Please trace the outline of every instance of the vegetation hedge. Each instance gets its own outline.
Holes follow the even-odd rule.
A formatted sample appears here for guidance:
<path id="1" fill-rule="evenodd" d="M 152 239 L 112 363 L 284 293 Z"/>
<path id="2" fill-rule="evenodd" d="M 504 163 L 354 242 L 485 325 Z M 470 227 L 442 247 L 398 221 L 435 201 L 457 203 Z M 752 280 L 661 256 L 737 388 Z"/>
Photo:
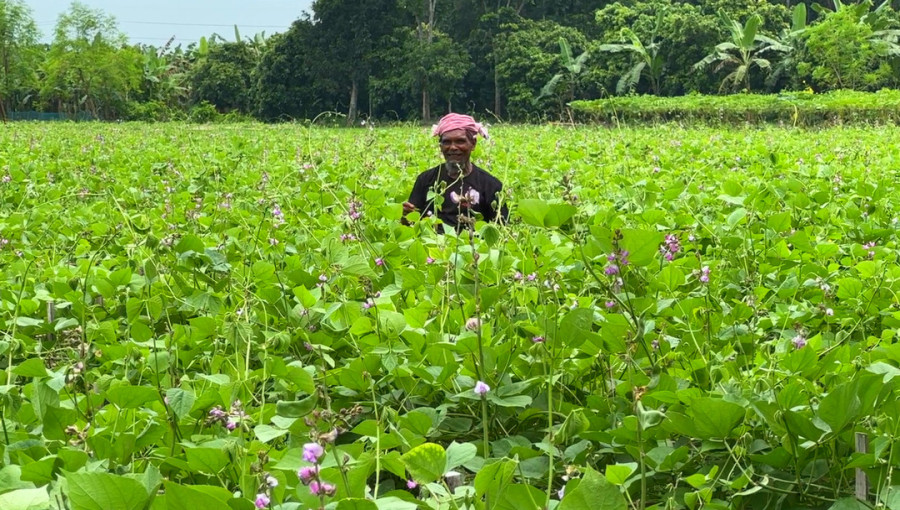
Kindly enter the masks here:
<path id="1" fill-rule="evenodd" d="M 803 125 L 854 123 L 896 123 L 900 118 L 900 90 L 884 89 L 876 92 L 864 92 L 844 90 L 818 94 L 808 91 L 767 95 L 757 94 L 741 94 L 722 96 L 696 94 L 678 97 L 661 97 L 648 95 L 612 97 L 604 99 L 585 101 L 575 101 L 570 104 L 578 119 L 603 123 L 656 122 L 721 123 L 771 123 Z"/>

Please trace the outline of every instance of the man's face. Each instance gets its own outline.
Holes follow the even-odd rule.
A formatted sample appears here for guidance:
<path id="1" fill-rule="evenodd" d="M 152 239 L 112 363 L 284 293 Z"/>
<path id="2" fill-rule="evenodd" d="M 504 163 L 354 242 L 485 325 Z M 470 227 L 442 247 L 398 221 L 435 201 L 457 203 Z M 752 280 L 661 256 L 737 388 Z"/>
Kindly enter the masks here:
<path id="1" fill-rule="evenodd" d="M 470 156 L 476 144 L 474 137 L 470 137 L 465 130 L 459 129 L 443 133 L 440 138 L 440 145 L 441 151 L 447 163 L 453 165 L 457 164 L 464 166 L 468 164 Z"/>

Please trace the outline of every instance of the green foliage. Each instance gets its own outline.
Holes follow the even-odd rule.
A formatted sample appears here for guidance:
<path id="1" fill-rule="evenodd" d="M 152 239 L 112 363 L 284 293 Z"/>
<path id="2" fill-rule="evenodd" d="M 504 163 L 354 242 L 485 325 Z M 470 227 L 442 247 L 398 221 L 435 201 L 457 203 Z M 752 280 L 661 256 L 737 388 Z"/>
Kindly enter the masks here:
<path id="1" fill-rule="evenodd" d="M 0 116 L 6 118 L 7 113 L 28 103 L 28 94 L 37 87 L 38 79 L 36 69 L 39 62 L 38 39 L 38 31 L 28 6 L 22 0 L 1 0 L 0 5 L 0 99 Z"/>
<path id="2" fill-rule="evenodd" d="M 505 25 L 496 43 L 497 70 L 500 83 L 507 96 L 506 108 L 509 115 L 515 118 L 535 118 L 550 105 L 555 104 L 559 109 L 559 102 L 540 92 L 546 87 L 549 77 L 554 76 L 556 70 L 561 67 L 568 82 L 566 92 L 560 98 L 575 97 L 590 88 L 589 53 L 584 50 L 587 46 L 585 36 L 575 30 L 550 21 L 537 21 L 523 20 L 517 23 Z M 565 40 L 569 51 L 561 50 L 560 40 Z M 579 54 L 578 58 L 571 58 L 575 54 Z M 589 72 L 584 72 L 587 64 Z"/>
<path id="3" fill-rule="evenodd" d="M 191 78 L 194 100 L 198 103 L 205 101 L 215 106 L 219 112 L 226 113 L 231 111 L 248 112 L 253 101 L 251 74 L 255 65 L 255 57 L 248 44 L 243 42 L 218 44 L 211 47 L 207 56 L 199 62 L 191 71 Z"/>
<path id="4" fill-rule="evenodd" d="M 430 217 L 403 227 L 399 208 L 417 169 L 434 165 L 434 141 L 418 127 L 356 130 L 284 125 L 124 124 L 113 129 L 100 125 L 25 125 L 1 135 L 8 161 L 0 201 L 0 383 L 1 508 L 251 508 L 258 494 L 273 508 L 348 508 L 621 509 L 639 501 L 649 507 L 827 508 L 853 494 L 852 469 L 865 470 L 880 501 L 897 502 L 890 443 L 900 415 L 900 355 L 895 332 L 900 325 L 896 183 L 873 173 L 896 159 L 889 127 L 709 129 L 495 126 L 495 144 L 479 144 L 478 162 L 501 176 L 510 191 L 511 222 L 475 225 L 472 234 L 437 233 Z M 870 96 L 898 112 L 896 92 L 823 94 L 833 105 Z M 773 96 L 710 97 L 713 101 L 760 101 L 778 102 Z M 855 433 L 869 435 L 870 451 L 855 452 Z"/>
<path id="5" fill-rule="evenodd" d="M 619 97 L 590 101 L 577 101 L 572 104 L 573 109 L 587 118 L 607 123 L 632 122 L 689 122 L 708 125 L 758 123 L 774 123 L 811 126 L 846 123 L 894 123 L 900 121 L 900 95 L 897 91 L 885 89 L 874 93 L 847 91 L 837 91 L 820 94 L 809 92 L 786 93 L 778 95 L 740 94 L 725 96 L 696 95 L 668 98 L 652 96 L 639 96 Z"/>
<path id="6" fill-rule="evenodd" d="M 891 39 L 892 33 L 877 32 L 859 16 L 858 10 L 846 8 L 826 15 L 822 21 L 807 28 L 803 35 L 804 51 L 797 64 L 798 77 L 807 81 L 818 90 L 850 89 L 859 90 L 874 90 L 897 82 L 886 56 L 900 54 Z"/>
<path id="7" fill-rule="evenodd" d="M 96 118 L 113 119 L 124 115 L 127 110 L 128 95 L 139 86 L 141 78 L 141 54 L 136 48 L 124 46 L 125 37 L 118 29 L 114 19 L 101 11 L 92 9 L 76 1 L 67 12 L 60 16 L 55 29 L 54 37 L 42 69 L 43 75 L 40 92 L 41 101 L 48 107 L 56 107 L 59 111 L 74 115 L 85 112 Z"/>

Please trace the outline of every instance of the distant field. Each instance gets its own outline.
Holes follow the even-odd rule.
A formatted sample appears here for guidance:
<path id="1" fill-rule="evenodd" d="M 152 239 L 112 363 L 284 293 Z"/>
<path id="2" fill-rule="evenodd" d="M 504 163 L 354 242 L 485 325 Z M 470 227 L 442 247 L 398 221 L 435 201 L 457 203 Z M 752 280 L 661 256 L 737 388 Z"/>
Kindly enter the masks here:
<path id="1" fill-rule="evenodd" d="M 11 124 L 0 133 L 0 508 L 144 509 L 266 508 L 433 509 L 854 508 L 854 468 L 864 469 L 871 487 L 868 499 L 898 509 L 893 468 L 899 466 L 900 389 L 898 221 L 900 160 L 895 129 L 622 129 L 497 126 L 475 151 L 475 161 L 505 182 L 511 225 L 476 223 L 474 236 L 437 235 L 430 219 L 402 227 L 399 214 L 417 173 L 439 163 L 438 147 L 425 128 L 333 129 L 259 125 Z M 855 453 L 856 432 L 868 437 L 869 452 Z M 490 387 L 482 396 L 473 391 L 479 381 Z"/>

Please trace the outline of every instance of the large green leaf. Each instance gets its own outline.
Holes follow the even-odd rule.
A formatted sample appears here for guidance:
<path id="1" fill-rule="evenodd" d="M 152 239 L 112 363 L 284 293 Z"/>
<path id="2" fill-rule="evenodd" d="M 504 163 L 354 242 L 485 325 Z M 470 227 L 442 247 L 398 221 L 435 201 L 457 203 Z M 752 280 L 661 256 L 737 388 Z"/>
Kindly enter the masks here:
<path id="1" fill-rule="evenodd" d="M 37 488 L 33 489 L 20 489 L 5 493 L 0 495 L 0 509 L 7 510 L 44 510 L 49 508 L 50 499 L 46 488 Z"/>
<path id="2" fill-rule="evenodd" d="M 698 437 L 704 439 L 730 437 L 734 428 L 742 422 L 746 413 L 746 409 L 737 404 L 713 397 L 701 397 L 691 401 L 689 409 L 693 419 L 694 428 Z"/>
<path id="3" fill-rule="evenodd" d="M 142 407 L 146 403 L 159 399 L 159 395 L 157 389 L 149 386 L 137 386 L 122 385 L 111 388 L 106 394 L 106 398 L 111 402 L 121 408 L 129 408 L 133 409 Z"/>
<path id="4" fill-rule="evenodd" d="M 618 488 L 610 483 L 599 473 L 587 467 L 582 478 L 576 487 L 564 496 L 557 510 L 627 510 L 628 506 L 624 497 Z"/>
<path id="5" fill-rule="evenodd" d="M 90 473 L 78 472 L 64 474 L 68 485 L 68 496 L 72 506 L 72 510 L 140 510 L 144 508 L 151 496 L 139 481 L 121 476 L 108 473 Z"/>
<path id="6" fill-rule="evenodd" d="M 179 510 L 224 509 L 228 507 L 227 502 L 232 498 L 232 494 L 228 491 L 219 487 L 195 485 L 191 486 L 185 486 L 172 482 L 165 482 L 167 510 Z"/>
<path id="7" fill-rule="evenodd" d="M 166 399 L 169 406 L 177 417 L 180 419 L 188 415 L 196 399 L 196 396 L 193 391 L 181 389 L 182 388 L 169 388 L 166 392 Z"/>
<path id="8" fill-rule="evenodd" d="M 628 259 L 630 263 L 640 266 L 647 266 L 654 262 L 659 254 L 659 247 L 665 237 L 663 233 L 659 232 L 635 229 L 624 229 L 621 231 L 623 238 L 620 242 L 620 248 L 629 252 Z"/>
<path id="9" fill-rule="evenodd" d="M 431 443 L 425 443 L 414 448 L 400 457 L 403 463 L 415 481 L 419 483 L 430 483 L 436 481 L 442 477 L 447 463 L 447 454 L 443 447 L 439 445 Z"/>

